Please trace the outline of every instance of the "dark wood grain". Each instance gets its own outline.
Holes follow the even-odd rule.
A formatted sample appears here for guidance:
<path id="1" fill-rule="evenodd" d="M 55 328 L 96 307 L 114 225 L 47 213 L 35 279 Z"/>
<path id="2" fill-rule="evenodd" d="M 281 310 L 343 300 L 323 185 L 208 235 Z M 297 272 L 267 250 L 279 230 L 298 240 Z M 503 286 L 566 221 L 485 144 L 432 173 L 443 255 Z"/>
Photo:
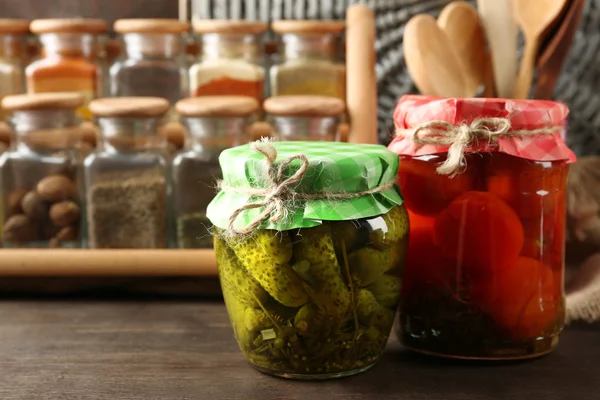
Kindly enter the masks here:
<path id="1" fill-rule="evenodd" d="M 0 400 L 31 399 L 142 399 L 146 400 L 185 399 L 286 399 L 370 400 L 385 399 L 422 400 L 593 400 L 600 398 L 600 327 L 582 326 L 567 330 L 557 351 L 542 359 L 514 364 L 488 365 L 442 361 L 423 357 L 404 351 L 393 339 L 379 364 L 369 372 L 348 379 L 325 382 L 299 382 L 282 380 L 259 373 L 247 365 L 235 343 L 222 303 L 182 302 L 122 302 L 2 301 L 0 307 Z"/>

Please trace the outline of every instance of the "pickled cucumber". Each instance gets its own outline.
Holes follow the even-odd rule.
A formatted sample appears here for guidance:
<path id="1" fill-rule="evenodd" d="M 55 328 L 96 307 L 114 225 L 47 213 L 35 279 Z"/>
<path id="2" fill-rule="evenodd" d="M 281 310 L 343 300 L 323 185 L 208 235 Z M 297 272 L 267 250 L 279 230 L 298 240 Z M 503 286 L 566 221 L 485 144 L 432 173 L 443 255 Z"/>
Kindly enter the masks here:
<path id="1" fill-rule="evenodd" d="M 360 245 L 361 233 L 359 221 L 341 221 L 331 225 L 332 234 L 336 251 L 341 252 L 343 247 L 347 253 L 348 252 L 352 251 Z"/>
<path id="2" fill-rule="evenodd" d="M 409 223 L 408 214 L 405 208 L 400 206 L 395 207 L 386 214 L 381 216 L 387 225 L 387 230 L 379 229 L 371 231 L 370 236 L 372 246 L 380 250 L 384 250 L 388 246 L 392 246 L 401 241 L 408 234 L 409 228 Z"/>
<path id="3" fill-rule="evenodd" d="M 395 315 L 395 311 L 384 307 L 378 303 L 374 295 L 369 290 L 361 289 L 357 292 L 357 318 L 363 325 L 381 327 L 387 329 L 391 328 Z"/>
<path id="4" fill-rule="evenodd" d="M 214 243 L 220 281 L 223 290 L 229 292 L 241 302 L 247 306 L 254 307 L 258 307 L 257 301 L 263 303 L 267 301 L 269 297 L 268 293 L 264 290 L 256 280 L 252 278 L 241 264 L 233 251 L 228 248 L 224 240 L 215 236 Z"/>
<path id="5" fill-rule="evenodd" d="M 370 247 L 365 247 L 353 252 L 348 256 L 348 260 L 352 278 L 356 281 L 359 286 L 367 286 L 371 284 L 378 278 L 388 271 L 398 266 L 398 263 L 402 253 L 406 250 L 401 245 L 384 250 L 380 250 Z"/>
<path id="6" fill-rule="evenodd" d="M 296 307 L 305 304 L 309 298 L 302 284 L 302 280 L 289 264 L 292 257 L 292 247 L 289 235 L 267 230 L 259 230 L 251 237 L 232 244 L 233 249 L 238 258 L 249 273 L 272 297 L 285 306 Z"/>
<path id="7" fill-rule="evenodd" d="M 308 262 L 311 267 L 305 272 L 313 286 L 311 286 L 314 292 L 313 297 L 314 301 L 324 315 L 341 318 L 347 315 L 351 306 L 350 292 L 341 275 L 341 269 L 337 261 L 330 227 L 327 223 L 320 226 L 302 230 L 299 238 L 294 245 L 294 253 L 297 259 Z"/>
<path id="8" fill-rule="evenodd" d="M 389 308 L 394 308 L 398 305 L 400 297 L 402 281 L 399 277 L 387 274 L 384 274 L 375 280 L 368 288 L 381 306 Z"/>

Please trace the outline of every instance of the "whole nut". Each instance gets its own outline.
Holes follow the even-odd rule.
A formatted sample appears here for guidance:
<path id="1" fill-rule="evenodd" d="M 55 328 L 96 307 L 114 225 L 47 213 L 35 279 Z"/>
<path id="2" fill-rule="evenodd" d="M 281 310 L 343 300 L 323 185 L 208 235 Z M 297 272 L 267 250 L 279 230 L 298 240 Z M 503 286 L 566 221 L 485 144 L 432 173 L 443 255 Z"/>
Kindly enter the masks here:
<path id="1" fill-rule="evenodd" d="M 51 219 L 53 223 L 57 226 L 63 227 L 71 224 L 75 222 L 79 219 L 80 215 L 80 210 L 79 206 L 75 203 L 71 201 L 62 201 L 51 206 L 49 214 Z"/>
<path id="2" fill-rule="evenodd" d="M 33 221 L 24 214 L 18 214 L 9 218 L 5 223 L 3 229 L 4 240 L 23 243 L 33 241 L 37 239 L 37 227 L 34 221 Z"/>
<path id="3" fill-rule="evenodd" d="M 33 191 L 30 191 L 25 195 L 21 201 L 21 207 L 24 213 L 30 218 L 36 220 L 41 220 L 47 218 L 48 214 L 48 206 L 44 200 L 42 199 L 40 195 Z"/>
<path id="4" fill-rule="evenodd" d="M 8 206 L 10 214 L 18 214 L 22 212 L 21 205 L 22 198 L 29 192 L 25 189 L 15 189 L 9 194 L 8 201 Z"/>
<path id="5" fill-rule="evenodd" d="M 36 190 L 43 200 L 50 202 L 56 202 L 66 200 L 73 199 L 75 195 L 75 187 L 72 181 L 67 177 L 63 175 L 50 175 L 39 181 L 37 185 Z"/>
<path id="6" fill-rule="evenodd" d="M 77 229 L 72 226 L 66 226 L 61 229 L 50 241 L 50 247 L 55 247 L 53 248 L 59 247 L 62 242 L 76 241 L 77 237 Z"/>

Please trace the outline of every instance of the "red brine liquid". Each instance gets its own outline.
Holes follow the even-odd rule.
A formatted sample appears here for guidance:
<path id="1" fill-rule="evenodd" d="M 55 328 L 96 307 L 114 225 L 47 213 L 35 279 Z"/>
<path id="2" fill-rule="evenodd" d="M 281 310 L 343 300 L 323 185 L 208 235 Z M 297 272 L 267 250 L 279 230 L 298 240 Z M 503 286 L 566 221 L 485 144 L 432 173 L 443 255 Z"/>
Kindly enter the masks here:
<path id="1" fill-rule="evenodd" d="M 405 345 L 418 351 L 457 358 L 503 359 L 534 357 L 549 352 L 556 346 L 564 317 L 563 267 L 564 259 L 566 163 L 532 161 L 500 153 L 466 153 L 466 163 L 461 173 L 453 178 L 436 173 L 436 169 L 445 159 L 445 155 L 400 156 L 399 183 L 410 218 L 409 246 L 400 311 L 399 337 Z"/>

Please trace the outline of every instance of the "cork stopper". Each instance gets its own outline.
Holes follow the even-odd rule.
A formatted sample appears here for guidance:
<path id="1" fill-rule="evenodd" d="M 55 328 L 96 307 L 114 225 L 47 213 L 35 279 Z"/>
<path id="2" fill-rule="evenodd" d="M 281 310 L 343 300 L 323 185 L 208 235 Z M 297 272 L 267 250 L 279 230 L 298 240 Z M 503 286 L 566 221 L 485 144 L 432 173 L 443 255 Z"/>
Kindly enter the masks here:
<path id="1" fill-rule="evenodd" d="M 279 34 L 292 33 L 299 34 L 304 33 L 331 34 L 340 33 L 344 31 L 346 22 L 337 20 L 278 20 L 271 23 L 271 28 L 274 32 Z"/>
<path id="2" fill-rule="evenodd" d="M 246 34 L 253 34 L 257 35 L 267 32 L 268 26 L 266 23 L 257 21 L 235 20 L 218 20 L 197 20 L 193 21 L 193 30 L 197 33 L 203 34 L 212 33 Z"/>
<path id="3" fill-rule="evenodd" d="M 257 100 L 251 97 L 241 96 L 203 96 L 199 97 L 189 98 L 179 101 L 176 105 L 176 111 L 183 116 L 194 117 L 237 117 L 251 115 L 258 111 L 260 106 Z"/>
<path id="4" fill-rule="evenodd" d="M 37 110 L 60 109 L 76 109 L 84 104 L 84 98 L 80 93 L 72 92 L 58 92 L 54 93 L 45 93 L 29 94 L 13 95 L 7 96 L 2 99 L 2 108 L 6 111 L 20 111 Z"/>
<path id="5" fill-rule="evenodd" d="M 100 19 L 76 18 L 69 19 L 38 19 L 32 21 L 29 27 L 32 33 L 38 34 L 51 33 L 80 33 L 101 34 L 106 32 L 108 28 L 106 21 Z"/>
<path id="6" fill-rule="evenodd" d="M 22 19 L 0 19 L 0 34 L 25 34 L 29 32 L 29 21 Z"/>
<path id="7" fill-rule="evenodd" d="M 114 22 L 114 30 L 118 33 L 149 33 L 180 34 L 189 30 L 190 28 L 190 24 L 176 19 L 120 19 Z"/>
<path id="8" fill-rule="evenodd" d="M 327 117 L 339 116 L 345 112 L 345 103 L 340 99 L 332 97 L 305 95 L 297 96 L 276 96 L 265 100 L 263 107 L 266 112 L 272 115 L 285 116 Z"/>
<path id="9" fill-rule="evenodd" d="M 104 98 L 92 100 L 89 105 L 90 112 L 96 117 L 104 118 L 117 117 L 149 118 L 156 117 L 160 117 L 167 113 L 170 107 L 169 102 L 165 99 L 157 97 L 120 97 L 116 98 Z"/>

